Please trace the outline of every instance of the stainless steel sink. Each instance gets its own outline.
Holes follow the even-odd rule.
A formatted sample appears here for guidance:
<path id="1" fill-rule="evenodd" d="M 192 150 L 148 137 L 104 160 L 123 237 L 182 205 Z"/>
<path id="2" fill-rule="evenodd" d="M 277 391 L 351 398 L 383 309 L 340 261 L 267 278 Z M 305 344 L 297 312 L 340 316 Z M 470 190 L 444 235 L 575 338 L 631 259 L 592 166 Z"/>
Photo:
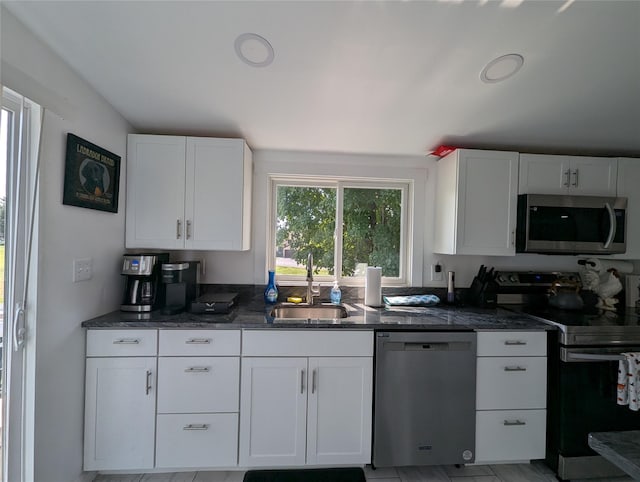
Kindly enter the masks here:
<path id="1" fill-rule="evenodd" d="M 315 305 L 311 306 L 307 305 L 277 305 L 272 310 L 270 314 L 273 318 L 288 319 L 331 319 L 344 318 L 348 317 L 347 309 L 341 305 Z"/>

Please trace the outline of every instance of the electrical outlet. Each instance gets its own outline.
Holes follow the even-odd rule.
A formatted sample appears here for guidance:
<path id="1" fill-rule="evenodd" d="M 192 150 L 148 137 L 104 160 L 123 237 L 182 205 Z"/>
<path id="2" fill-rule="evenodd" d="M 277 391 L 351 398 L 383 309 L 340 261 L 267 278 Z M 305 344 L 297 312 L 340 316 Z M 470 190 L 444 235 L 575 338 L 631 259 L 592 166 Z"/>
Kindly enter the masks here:
<path id="1" fill-rule="evenodd" d="M 434 281 L 443 281 L 444 279 L 444 272 L 443 268 L 441 264 L 433 264 L 435 265 L 431 265 L 431 280 Z"/>
<path id="2" fill-rule="evenodd" d="M 92 258 L 83 258 L 81 259 L 73 259 L 73 283 L 77 282 L 89 280 L 92 278 Z"/>

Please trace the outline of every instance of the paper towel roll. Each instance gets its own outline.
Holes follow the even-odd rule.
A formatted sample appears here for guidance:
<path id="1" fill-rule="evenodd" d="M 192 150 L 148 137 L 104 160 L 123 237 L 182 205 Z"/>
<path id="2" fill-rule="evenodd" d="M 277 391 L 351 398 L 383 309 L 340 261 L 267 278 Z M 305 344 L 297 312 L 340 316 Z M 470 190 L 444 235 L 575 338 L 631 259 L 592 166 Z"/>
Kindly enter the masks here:
<path id="1" fill-rule="evenodd" d="M 632 273 L 634 268 L 633 263 L 625 261 L 613 260 L 607 260 L 596 258 L 589 258 L 585 260 L 584 268 L 588 270 L 594 271 L 600 274 L 604 273 L 610 269 L 616 269 L 619 273 L 626 274 Z"/>
<path id="2" fill-rule="evenodd" d="M 374 307 L 381 306 L 381 287 L 382 267 L 367 267 L 365 279 L 365 299 L 364 303 L 365 305 Z"/>

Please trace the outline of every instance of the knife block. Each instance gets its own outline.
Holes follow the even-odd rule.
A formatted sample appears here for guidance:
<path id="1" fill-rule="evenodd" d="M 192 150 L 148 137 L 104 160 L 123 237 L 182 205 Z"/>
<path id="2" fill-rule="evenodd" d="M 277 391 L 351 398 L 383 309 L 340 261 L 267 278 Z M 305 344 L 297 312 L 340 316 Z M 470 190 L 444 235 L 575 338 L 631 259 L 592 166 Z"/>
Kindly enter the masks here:
<path id="1" fill-rule="evenodd" d="M 475 276 L 467 293 L 466 301 L 469 305 L 481 307 L 495 307 L 497 303 L 497 285 L 492 281 L 486 282 L 482 282 Z"/>

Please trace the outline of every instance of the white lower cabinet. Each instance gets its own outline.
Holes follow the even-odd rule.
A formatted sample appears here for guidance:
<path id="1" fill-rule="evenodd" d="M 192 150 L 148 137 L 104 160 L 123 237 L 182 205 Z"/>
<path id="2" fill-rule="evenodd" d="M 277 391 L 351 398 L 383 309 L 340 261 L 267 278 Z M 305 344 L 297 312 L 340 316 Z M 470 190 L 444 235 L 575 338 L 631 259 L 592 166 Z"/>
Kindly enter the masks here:
<path id="1" fill-rule="evenodd" d="M 162 330 L 159 337 L 156 463 L 156 468 L 205 468 L 237 466 L 238 421 L 240 374 L 240 331 L 186 330 Z"/>
<path id="2" fill-rule="evenodd" d="M 546 332 L 499 332 L 478 332 L 478 349 L 476 395 L 476 463 L 494 463 L 524 461 L 544 458 L 546 439 Z"/>
<path id="3" fill-rule="evenodd" d="M 154 467 L 155 410 L 156 386 L 155 380 L 156 366 L 156 357 L 94 357 L 86 359 L 85 421 L 84 470 L 148 469 Z"/>
<path id="4" fill-rule="evenodd" d="M 206 413 L 204 414 L 159 414 L 157 420 L 157 434 L 156 455 L 158 468 L 186 468 L 231 467 L 237 464 L 238 413 Z"/>
<path id="5" fill-rule="evenodd" d="M 249 332 L 243 345 L 240 424 L 240 465 L 247 467 L 356 464 L 370 463 L 372 406 L 372 369 L 373 337 L 371 332 L 330 332 L 325 330 L 317 335 L 323 338 L 323 343 L 309 344 L 315 335 L 306 329 L 305 332 L 274 332 L 264 333 L 264 340 L 269 339 L 273 344 L 259 343 L 263 336 L 257 332 Z M 352 346 L 344 345 L 340 340 L 343 335 L 351 338 Z M 325 356 L 298 356 L 303 350 L 312 355 L 329 355 Z M 248 356 L 259 352 L 261 356 Z M 334 336 L 336 343 L 331 342 Z"/>

